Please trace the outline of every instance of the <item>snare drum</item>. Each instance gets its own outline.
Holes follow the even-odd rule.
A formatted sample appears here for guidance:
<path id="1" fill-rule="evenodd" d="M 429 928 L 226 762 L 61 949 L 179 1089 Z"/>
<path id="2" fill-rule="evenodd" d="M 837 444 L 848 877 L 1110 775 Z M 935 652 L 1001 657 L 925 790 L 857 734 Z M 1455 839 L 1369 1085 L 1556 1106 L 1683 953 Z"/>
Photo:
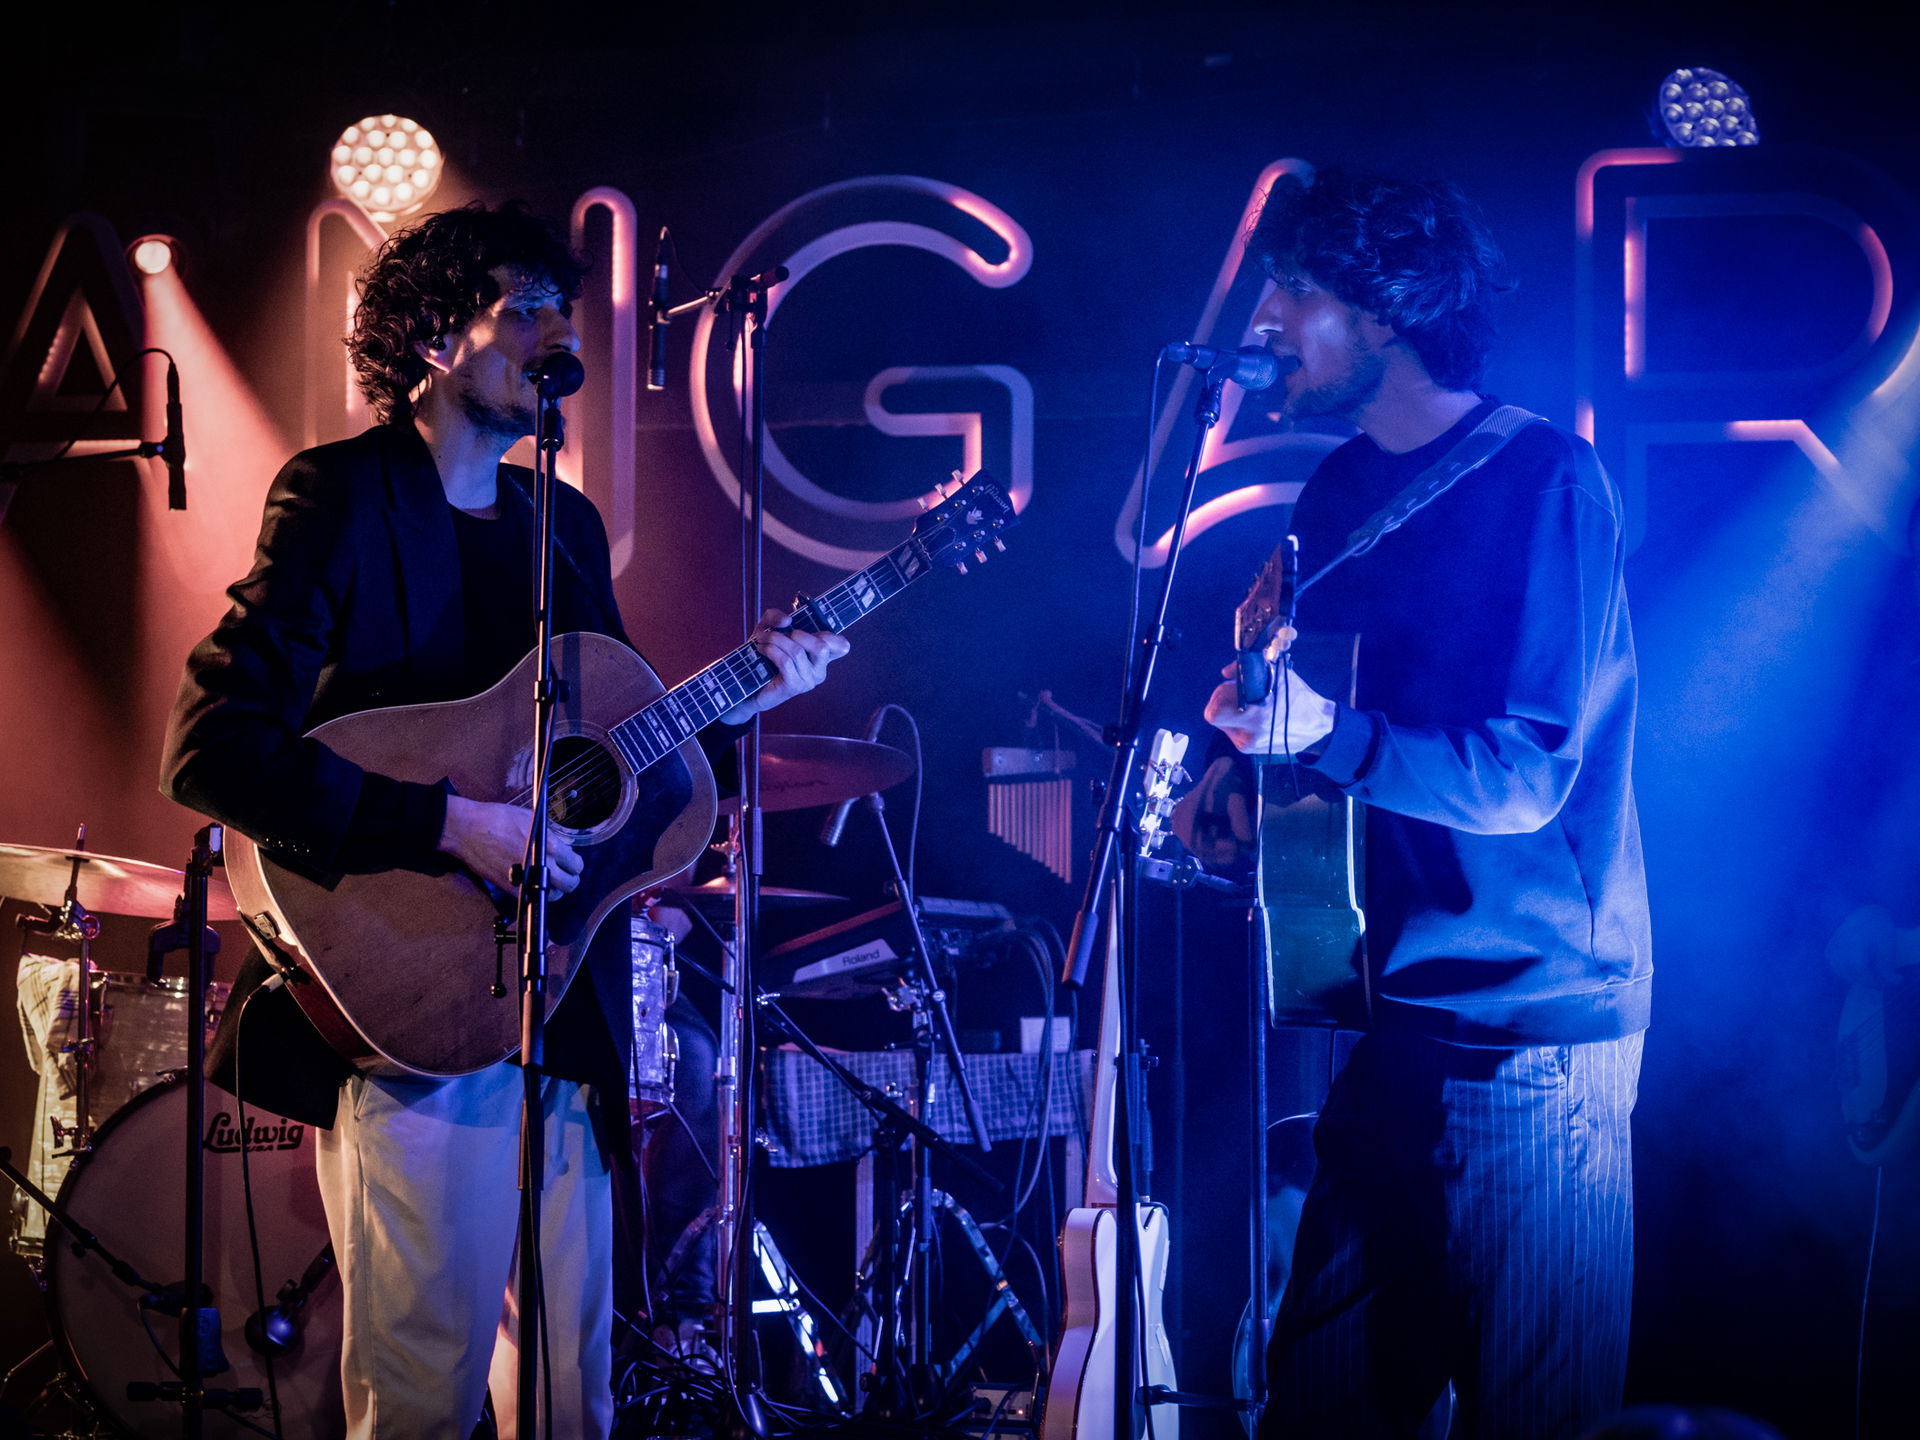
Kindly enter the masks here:
<path id="1" fill-rule="evenodd" d="M 58 1198 L 76 1223 L 96 1233 L 105 1247 L 156 1286 L 182 1282 L 187 1088 L 175 1077 L 139 1094 L 98 1131 L 93 1149 L 74 1163 Z M 97 1255 L 76 1256 L 68 1245 L 48 1246 L 44 1269 L 51 1331 L 72 1376 L 125 1434 L 140 1437 L 178 1437 L 183 1422 L 178 1404 L 127 1400 L 129 1382 L 169 1382 L 178 1324 L 139 1306 L 140 1295 L 114 1278 Z M 210 1090 L 201 1145 L 205 1161 L 204 1280 L 220 1313 L 222 1346 L 232 1368 L 211 1382 L 223 1388 L 268 1388 L 264 1361 L 247 1345 L 243 1328 L 258 1307 L 249 1243 L 237 1107 L 229 1096 Z M 261 1257 L 261 1285 L 269 1306 L 284 1283 L 299 1278 L 329 1242 L 315 1174 L 312 1129 L 250 1108 L 245 1139 Z M 345 1433 L 339 1374 L 342 1309 L 338 1276 L 328 1271 L 296 1314 L 298 1340 L 273 1362 L 284 1435 L 291 1440 L 322 1440 Z M 206 1411 L 203 1431 L 218 1440 L 253 1434 L 225 1411 Z M 244 1418 L 271 1434 L 271 1415 L 265 1408 Z M 168 1353 L 164 1356 L 149 1338 L 143 1317 Z"/>
<path id="2" fill-rule="evenodd" d="M 188 981 L 181 979 L 150 981 L 143 975 L 95 971 L 92 978 L 94 1005 L 94 1060 L 88 1083 L 89 1118 L 95 1129 L 131 1099 L 187 1064 Z M 71 959 L 29 953 L 21 955 L 17 973 L 18 1003 L 31 1064 L 39 1076 L 33 1143 L 27 1173 L 30 1181 L 49 1195 L 58 1191 L 72 1161 L 70 1133 L 78 1123 L 76 1058 L 69 1049 L 78 1036 L 78 963 Z M 14 1252 L 30 1258 L 39 1255 L 44 1242 L 45 1216 L 22 1192 L 16 1196 Z M 229 986 L 210 983 L 206 1000 L 205 1033 L 210 1040 L 225 1006 Z"/>
<path id="3" fill-rule="evenodd" d="M 678 1057 L 677 1041 L 665 1015 L 677 995 L 678 980 L 672 932 L 636 913 L 631 918 L 633 1057 L 630 1086 L 632 1115 L 636 1122 L 668 1109 L 673 1102 L 675 1065 Z"/>

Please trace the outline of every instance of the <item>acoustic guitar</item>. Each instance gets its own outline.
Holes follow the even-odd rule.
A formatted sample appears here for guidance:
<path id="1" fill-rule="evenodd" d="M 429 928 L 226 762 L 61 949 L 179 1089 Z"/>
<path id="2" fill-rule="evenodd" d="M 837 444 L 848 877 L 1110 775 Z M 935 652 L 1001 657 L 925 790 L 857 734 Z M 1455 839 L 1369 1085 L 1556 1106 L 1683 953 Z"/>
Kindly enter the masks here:
<path id="1" fill-rule="evenodd" d="M 1367 1010 L 1363 896 L 1363 828 L 1355 802 L 1312 770 L 1275 755 L 1256 762 L 1259 822 L 1257 868 L 1259 935 L 1269 981 L 1271 1013 L 1274 1024 L 1321 1027 L 1358 1024 Z M 1351 634 L 1297 634 L 1294 628 L 1298 565 L 1297 540 L 1288 534 L 1262 568 L 1234 615 L 1235 673 L 1242 706 L 1271 698 L 1279 666 L 1290 665 L 1320 694 L 1354 704 L 1359 637 Z"/>
<path id="2" fill-rule="evenodd" d="M 447 856 L 430 869 L 395 869 L 363 874 L 318 874 L 229 831 L 227 871 L 237 906 L 309 1018 L 339 1052 L 368 1073 L 433 1077 L 473 1072 L 514 1054 L 519 1038 L 513 941 L 507 935 L 518 897 L 485 885 Z M 709 840 L 717 811 L 713 777 L 694 736 L 773 679 L 774 668 L 748 643 L 669 690 L 628 647 L 604 635 L 569 632 L 550 641 L 560 689 L 551 767 L 550 821 L 585 861 L 578 888 L 549 902 L 548 1011 L 558 1004 L 601 923 L 623 902 L 690 867 Z M 310 737 L 371 772 L 436 785 L 471 799 L 527 804 L 532 773 L 530 696 L 537 653 L 533 651 L 486 693 L 460 701 L 378 709 L 334 718 Z M 815 599 L 801 601 L 786 623 L 811 631 L 842 631 L 931 571 L 983 560 L 1017 518 L 1005 492 L 984 471 L 951 489 L 917 521 L 911 537 Z"/>

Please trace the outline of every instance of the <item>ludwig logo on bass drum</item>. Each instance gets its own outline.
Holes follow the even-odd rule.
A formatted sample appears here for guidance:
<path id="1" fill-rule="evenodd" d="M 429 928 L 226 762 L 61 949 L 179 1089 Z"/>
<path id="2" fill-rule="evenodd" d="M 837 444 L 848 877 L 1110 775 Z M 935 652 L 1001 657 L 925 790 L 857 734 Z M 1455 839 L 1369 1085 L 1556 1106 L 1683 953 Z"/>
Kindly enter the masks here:
<path id="1" fill-rule="evenodd" d="M 298 1149 L 302 1143 L 306 1126 L 284 1120 L 272 1123 L 263 1123 L 249 1116 L 244 1123 L 245 1148 L 250 1152 Z M 237 1153 L 241 1150 L 243 1131 L 235 1126 L 232 1116 L 223 1111 L 213 1116 L 204 1140 L 204 1149 L 214 1153 Z"/>

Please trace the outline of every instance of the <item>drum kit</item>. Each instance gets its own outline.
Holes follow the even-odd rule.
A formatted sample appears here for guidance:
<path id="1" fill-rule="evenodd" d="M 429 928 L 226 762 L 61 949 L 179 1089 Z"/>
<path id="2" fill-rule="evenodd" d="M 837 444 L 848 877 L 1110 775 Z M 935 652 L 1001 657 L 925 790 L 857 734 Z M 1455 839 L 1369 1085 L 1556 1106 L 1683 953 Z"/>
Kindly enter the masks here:
<path id="1" fill-rule="evenodd" d="M 181 1310 L 190 1086 L 185 1072 L 195 1023 L 209 1038 L 225 1006 L 227 986 L 210 984 L 197 1018 L 185 980 L 161 975 L 163 954 L 179 945 L 183 872 L 86 850 L 84 829 L 74 849 L 0 845 L 0 898 L 27 906 L 17 988 L 30 1064 L 40 1079 L 25 1171 L 0 1149 L 0 1170 L 15 1182 L 9 1242 L 43 1291 L 51 1338 L 39 1354 L 47 1383 L 27 1407 L 56 1420 L 48 1435 L 171 1436 L 181 1432 L 180 1406 L 146 1401 L 179 1386 L 171 1352 Z M 207 1436 L 277 1433 L 289 1440 L 318 1440 L 344 1431 L 338 1381 L 341 1302 L 314 1167 L 315 1138 L 308 1127 L 242 1108 L 221 1091 L 211 1091 L 203 1114 L 203 1290 L 219 1308 L 220 1387 L 243 1398 L 231 1408 L 203 1412 Z M 893 786 L 913 772 L 911 758 L 887 744 L 825 736 L 767 736 L 764 741 L 760 808 L 790 810 L 840 803 Z M 675 1045 L 665 1016 L 680 983 L 673 936 L 636 906 L 632 921 L 634 1058 L 631 1106 L 637 1123 L 673 1105 Z M 159 919 L 147 973 L 104 972 L 91 963 L 101 915 Z M 722 929 L 733 913 L 733 886 L 725 878 L 660 896 Z M 206 888 L 208 921 L 240 918 L 216 869 Z M 825 903 L 839 896 L 762 888 L 764 899 L 794 905 Z M 251 1390 L 268 1397 L 276 1416 L 248 1419 Z M 24 1361 L 6 1378 L 38 1372 Z"/>

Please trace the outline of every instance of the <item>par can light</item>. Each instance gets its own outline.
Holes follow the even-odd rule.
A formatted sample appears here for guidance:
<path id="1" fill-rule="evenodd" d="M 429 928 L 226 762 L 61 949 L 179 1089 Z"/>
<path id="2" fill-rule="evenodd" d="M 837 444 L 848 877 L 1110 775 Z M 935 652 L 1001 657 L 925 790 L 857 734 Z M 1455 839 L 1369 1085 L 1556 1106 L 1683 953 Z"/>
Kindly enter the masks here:
<path id="1" fill-rule="evenodd" d="M 383 224 L 419 210 L 439 183 L 443 158 L 432 135 L 414 120 L 392 114 L 368 116 L 344 129 L 332 148 L 329 160 L 330 175 L 337 193 L 358 205 L 373 220 Z"/>

